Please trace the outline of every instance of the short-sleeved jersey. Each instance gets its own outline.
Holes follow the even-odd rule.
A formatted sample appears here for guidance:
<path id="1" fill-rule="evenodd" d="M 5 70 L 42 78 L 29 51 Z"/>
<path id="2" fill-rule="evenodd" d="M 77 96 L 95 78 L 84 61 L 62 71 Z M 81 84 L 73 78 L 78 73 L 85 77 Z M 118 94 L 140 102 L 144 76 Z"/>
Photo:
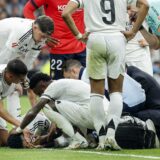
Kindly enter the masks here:
<path id="1" fill-rule="evenodd" d="M 160 36 L 160 1 L 158 0 L 147 0 L 149 5 L 149 9 L 148 14 L 146 18 L 146 20 L 150 28 L 155 35 Z"/>
<path id="2" fill-rule="evenodd" d="M 31 8 L 32 8 L 32 15 L 34 11 L 35 10 L 40 7 L 43 6 L 45 14 L 53 19 L 54 23 L 54 30 L 53 37 L 54 37 L 60 40 L 60 44 L 53 48 L 52 47 L 51 53 L 54 54 L 69 54 L 78 53 L 82 52 L 85 48 L 85 44 L 77 40 L 74 35 L 73 35 L 64 21 L 61 15 L 63 11 L 69 0 L 29 0 L 24 9 L 24 16 L 28 18 L 33 18 L 31 14 L 28 13 L 28 9 Z M 76 25 L 81 33 L 84 33 L 84 20 L 83 9 L 79 9 L 75 13 L 74 12 L 72 16 L 74 20 Z M 34 6 L 34 10 L 33 8 Z"/>
<path id="3" fill-rule="evenodd" d="M 7 84 L 4 78 L 4 70 L 6 65 L 0 65 L 0 99 L 2 99 L 6 97 L 12 93 L 14 92 L 16 84 L 13 83 L 10 85 Z"/>
<path id="4" fill-rule="evenodd" d="M 16 58 L 19 58 L 24 61 L 24 62 L 30 70 L 31 67 L 32 69 L 32 64 L 35 59 L 38 55 L 40 51 L 40 50 L 44 44 L 44 41 L 37 44 L 36 45 L 32 37 L 32 28 L 33 20 L 26 19 L 20 18 L 6 18 L 8 19 L 1 20 L 0 23 L 0 58 L 0 64 L 7 64 L 9 60 Z"/>
<path id="5" fill-rule="evenodd" d="M 79 4 L 79 8 L 84 8 L 84 18 L 87 32 L 112 32 L 121 31 L 125 30 L 127 11 L 127 4 L 130 3 L 136 3 L 136 0 L 70 0 Z"/>
<path id="6" fill-rule="evenodd" d="M 79 80 L 69 79 L 59 79 L 61 80 L 54 81 L 48 86 L 44 93 L 41 97 L 42 98 L 44 98 L 52 100 L 65 100 L 77 103 L 77 104 L 82 105 L 84 104 L 85 105 L 87 104 L 88 106 L 90 99 L 90 86 L 84 82 Z"/>

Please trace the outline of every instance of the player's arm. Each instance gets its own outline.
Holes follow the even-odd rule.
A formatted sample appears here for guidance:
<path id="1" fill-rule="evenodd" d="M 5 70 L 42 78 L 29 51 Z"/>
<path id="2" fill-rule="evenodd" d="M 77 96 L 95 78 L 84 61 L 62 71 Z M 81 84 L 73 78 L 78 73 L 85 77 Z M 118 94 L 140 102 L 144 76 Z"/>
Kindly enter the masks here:
<path id="1" fill-rule="evenodd" d="M 26 126 L 35 118 L 40 111 L 45 105 L 46 104 L 50 101 L 49 99 L 41 98 L 37 104 L 29 110 L 27 114 L 25 116 L 22 122 L 21 123 L 19 128 L 17 128 L 16 132 L 17 130 L 17 134 L 18 132 L 21 133 Z"/>
<path id="2" fill-rule="evenodd" d="M 150 48 L 155 49 L 159 49 L 160 47 L 160 37 L 158 38 L 157 36 L 150 33 L 144 28 L 143 27 L 140 31 L 145 39 L 148 43 L 150 47 Z"/>
<path id="3" fill-rule="evenodd" d="M 26 4 L 23 9 L 23 14 L 25 18 L 34 19 L 35 19 L 34 12 L 40 7 L 44 5 L 45 5 L 45 0 L 29 0 Z"/>
<path id="4" fill-rule="evenodd" d="M 8 122 L 15 126 L 20 126 L 20 121 L 16 120 L 8 111 L 4 109 L 3 101 L 1 99 L 0 101 L 0 117 L 1 117 Z"/>
<path id="5" fill-rule="evenodd" d="M 131 31 L 128 31 L 124 32 L 124 34 L 127 39 L 127 40 L 131 40 L 136 34 L 141 26 L 148 12 L 149 8 L 149 6 L 146 0 L 137 0 L 137 4 L 139 9 L 137 14 L 137 18 L 135 22 Z"/>
<path id="6" fill-rule="evenodd" d="M 87 40 L 88 34 L 88 33 L 82 35 L 78 29 L 72 17 L 72 15 L 77 9 L 78 7 L 79 9 L 80 4 L 78 2 L 80 1 L 72 0 L 70 1 L 69 1 L 67 5 L 63 11 L 62 13 L 62 17 L 65 22 L 73 34 L 77 39 L 85 42 Z"/>
<path id="7" fill-rule="evenodd" d="M 72 13 L 74 13 L 77 9 L 79 5 L 79 4 L 73 1 L 69 1 L 67 5 L 63 11 L 62 13 L 62 17 L 70 29 L 74 36 L 75 35 L 76 36 L 80 33 L 77 27 L 76 26 L 74 21 L 72 17 Z"/>
<path id="8" fill-rule="evenodd" d="M 145 0 L 137 0 L 137 4 L 139 7 L 138 16 L 133 26 L 133 27 L 132 31 L 136 33 L 137 33 L 145 18 L 148 12 L 149 8 L 148 2 Z"/>
<path id="9" fill-rule="evenodd" d="M 27 94 L 29 98 L 29 102 L 30 101 L 32 107 L 35 106 L 35 105 L 37 101 L 37 97 L 31 89 L 29 89 L 27 90 Z"/>
<path id="10" fill-rule="evenodd" d="M 0 53 L 1 57 L 0 60 L 0 64 L 4 64 L 5 60 L 7 62 L 10 58 L 12 55 L 13 54 L 17 51 L 18 43 L 17 45 L 18 40 L 17 35 L 16 36 L 15 31 L 11 31 L 11 32 L 6 42 L 5 41 L 5 46 L 4 44 L 3 49 L 2 47 Z"/>

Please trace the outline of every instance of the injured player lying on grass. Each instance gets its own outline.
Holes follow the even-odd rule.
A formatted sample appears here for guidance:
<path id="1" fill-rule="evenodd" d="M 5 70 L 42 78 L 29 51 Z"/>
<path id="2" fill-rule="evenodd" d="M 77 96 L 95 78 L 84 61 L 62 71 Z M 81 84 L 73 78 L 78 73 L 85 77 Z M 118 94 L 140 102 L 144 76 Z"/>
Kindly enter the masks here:
<path id="1" fill-rule="evenodd" d="M 30 134 L 25 135 L 22 133 L 16 134 L 16 135 L 11 133 L 14 133 L 16 128 L 12 129 L 9 134 L 7 142 L 7 145 L 11 148 L 38 148 L 47 147 L 47 148 L 51 147 L 55 147 L 57 148 L 66 146 L 68 144 L 67 141 L 64 140 L 63 136 L 61 136 L 62 134 L 61 130 L 57 128 L 55 124 L 50 122 L 47 117 L 41 113 L 36 116 L 36 117 L 27 127 L 28 130 L 29 128 Z M 59 137 L 61 138 L 56 138 Z"/>
<path id="2" fill-rule="evenodd" d="M 73 130 L 72 124 L 80 129 L 85 137 L 88 129 L 94 130 L 93 120 L 90 114 L 89 106 L 90 94 L 90 89 L 89 85 L 81 81 L 77 80 L 65 79 L 54 81 L 51 80 L 49 76 L 41 73 L 36 73 L 31 79 L 30 83 L 30 87 L 37 95 L 41 96 L 40 101 L 36 106 L 31 109 L 25 117 L 20 126 L 22 128 L 18 128 L 15 133 L 21 133 L 24 128 L 33 120 L 39 111 L 43 108 L 43 110 L 46 115 L 52 122 L 56 123 L 57 127 L 59 128 L 71 138 L 70 144 L 68 147 L 69 149 L 82 148 L 88 148 L 88 143 L 86 139 L 76 131 Z M 118 150 L 121 148 L 117 145 L 110 146 L 104 146 L 108 149 Z M 107 111 L 108 102 L 105 98 L 104 107 Z M 154 126 L 153 124 L 151 125 L 150 130 L 154 131 Z M 142 122 L 142 126 L 146 126 L 144 122 L 140 121 Z M 141 127 L 145 130 L 149 128 L 146 127 Z M 105 129 L 104 134 L 107 133 Z M 124 132 L 128 135 L 127 131 Z M 128 129 L 131 130 L 131 128 Z M 122 131 L 119 132 L 122 133 Z M 155 137 L 155 131 L 154 134 Z M 106 116 L 107 118 L 107 113 Z M 122 135 L 124 134 L 119 134 Z"/>

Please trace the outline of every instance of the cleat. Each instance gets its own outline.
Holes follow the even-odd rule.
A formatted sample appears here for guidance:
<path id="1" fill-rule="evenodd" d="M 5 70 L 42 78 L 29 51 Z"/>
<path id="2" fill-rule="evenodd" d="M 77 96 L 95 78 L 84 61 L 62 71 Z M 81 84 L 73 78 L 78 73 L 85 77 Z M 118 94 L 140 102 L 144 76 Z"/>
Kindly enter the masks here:
<path id="1" fill-rule="evenodd" d="M 115 139 L 116 138 L 111 137 L 107 137 L 109 138 L 106 138 L 105 143 L 105 149 L 110 150 L 108 149 L 118 151 L 119 150 L 123 150 L 121 148 L 117 143 Z"/>
<path id="2" fill-rule="evenodd" d="M 69 146 L 64 149 L 68 149 L 69 150 L 74 149 L 84 149 L 88 147 L 88 143 L 83 141 L 82 142 L 76 141 L 72 141 L 69 145 Z"/>
<path id="3" fill-rule="evenodd" d="M 97 150 L 105 150 L 105 145 L 103 143 L 99 143 L 96 149 Z"/>
<path id="4" fill-rule="evenodd" d="M 146 122 L 147 129 L 150 130 L 155 133 L 155 148 L 160 148 L 160 143 L 156 133 L 156 129 L 154 124 L 152 120 L 150 119 L 149 118 Z"/>

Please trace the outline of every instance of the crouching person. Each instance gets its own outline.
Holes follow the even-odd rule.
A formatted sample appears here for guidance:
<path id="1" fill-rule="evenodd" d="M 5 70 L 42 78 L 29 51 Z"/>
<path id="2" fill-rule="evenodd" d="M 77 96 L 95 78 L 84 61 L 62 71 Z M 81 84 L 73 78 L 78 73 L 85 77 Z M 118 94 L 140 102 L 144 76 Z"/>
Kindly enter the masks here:
<path id="1" fill-rule="evenodd" d="M 20 121 L 14 118 L 8 111 L 4 109 L 3 99 L 6 97 L 19 87 L 20 84 L 19 83 L 23 82 L 26 76 L 27 72 L 27 68 L 25 64 L 21 61 L 17 59 L 16 59 L 9 61 L 10 62 L 6 65 L 0 65 L 0 146 L 5 146 L 7 141 L 8 133 L 7 129 L 6 128 L 6 121 L 11 124 L 18 127 L 20 125 Z"/>

